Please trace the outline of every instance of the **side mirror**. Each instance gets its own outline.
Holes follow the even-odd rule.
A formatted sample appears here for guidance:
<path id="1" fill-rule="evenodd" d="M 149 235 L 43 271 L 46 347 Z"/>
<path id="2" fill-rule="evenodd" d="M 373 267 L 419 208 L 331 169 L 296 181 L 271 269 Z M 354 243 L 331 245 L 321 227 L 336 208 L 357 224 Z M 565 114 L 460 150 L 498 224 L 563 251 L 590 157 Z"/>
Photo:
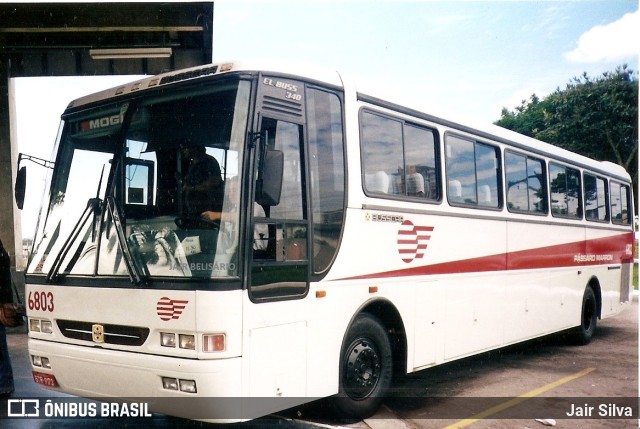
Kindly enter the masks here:
<path id="1" fill-rule="evenodd" d="M 22 210 L 24 204 L 26 189 L 26 167 L 24 166 L 19 169 L 17 174 L 16 179 L 14 190 L 14 194 L 16 202 L 18 209 Z"/>
<path id="2" fill-rule="evenodd" d="M 283 179 L 284 155 L 282 151 L 278 150 L 266 150 L 264 154 L 257 184 L 256 197 L 256 202 L 261 205 L 266 206 L 275 206 L 279 204 L 281 194 Z"/>

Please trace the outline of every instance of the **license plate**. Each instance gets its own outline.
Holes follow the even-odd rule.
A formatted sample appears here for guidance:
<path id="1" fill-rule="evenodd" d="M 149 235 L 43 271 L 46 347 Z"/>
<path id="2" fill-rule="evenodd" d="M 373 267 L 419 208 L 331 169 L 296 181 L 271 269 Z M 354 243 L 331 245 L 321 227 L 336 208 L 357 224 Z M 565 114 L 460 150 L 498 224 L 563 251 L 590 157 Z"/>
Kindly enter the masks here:
<path id="1" fill-rule="evenodd" d="M 32 371 L 33 378 L 36 383 L 48 387 L 57 387 L 58 385 L 57 381 L 54 375 L 50 374 L 43 373 L 35 371 Z"/>

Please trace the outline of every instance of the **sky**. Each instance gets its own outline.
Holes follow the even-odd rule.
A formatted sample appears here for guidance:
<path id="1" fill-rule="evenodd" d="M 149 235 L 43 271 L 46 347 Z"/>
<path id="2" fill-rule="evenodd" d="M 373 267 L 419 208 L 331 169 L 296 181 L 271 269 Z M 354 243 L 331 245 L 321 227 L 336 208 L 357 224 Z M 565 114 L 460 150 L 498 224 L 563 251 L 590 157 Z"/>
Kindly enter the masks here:
<path id="1" fill-rule="evenodd" d="M 640 14 L 637 1 L 627 0 L 521 1 L 336 1 L 329 0 L 262 1 L 224 0 L 214 2 L 213 63 L 246 58 L 264 58 L 300 61 L 339 71 L 400 102 L 406 102 L 412 107 L 424 106 L 482 123 L 490 123 L 499 119 L 502 108 L 513 109 L 533 94 L 543 98 L 585 72 L 593 78 L 624 64 L 637 71 L 640 45 Z M 50 159 L 62 112 L 72 99 L 135 79 L 131 76 L 81 78 L 22 78 L 14 80 L 18 146 L 19 151 L 46 159 Z M 23 237 L 32 237 L 44 186 L 44 173 L 40 167 L 29 165 L 28 196 L 22 214 Z"/>

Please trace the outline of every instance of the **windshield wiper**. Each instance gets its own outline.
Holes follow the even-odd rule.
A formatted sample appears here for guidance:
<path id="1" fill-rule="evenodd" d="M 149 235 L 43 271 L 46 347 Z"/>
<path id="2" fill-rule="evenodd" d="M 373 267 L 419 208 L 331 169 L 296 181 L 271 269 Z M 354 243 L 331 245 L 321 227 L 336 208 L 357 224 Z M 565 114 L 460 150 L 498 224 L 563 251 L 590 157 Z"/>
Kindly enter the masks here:
<path id="1" fill-rule="evenodd" d="M 140 268 L 132 254 L 129 247 L 122 224 L 121 217 L 117 204 L 113 196 L 107 196 L 106 201 L 107 209 L 112 220 L 116 231 L 116 235 L 122 252 L 124 261 L 131 280 L 134 285 L 139 286 L 146 283 L 147 276 L 142 274 Z"/>
<path id="2" fill-rule="evenodd" d="M 55 257 L 53 265 L 47 274 L 46 280 L 49 282 L 53 282 L 58 278 L 58 274 L 63 263 L 73 244 L 80 234 L 91 215 L 96 213 L 101 204 L 101 200 L 98 198 L 90 198 L 85 209 L 66 240 L 57 256 Z M 69 265 L 73 266 L 73 260 Z"/>

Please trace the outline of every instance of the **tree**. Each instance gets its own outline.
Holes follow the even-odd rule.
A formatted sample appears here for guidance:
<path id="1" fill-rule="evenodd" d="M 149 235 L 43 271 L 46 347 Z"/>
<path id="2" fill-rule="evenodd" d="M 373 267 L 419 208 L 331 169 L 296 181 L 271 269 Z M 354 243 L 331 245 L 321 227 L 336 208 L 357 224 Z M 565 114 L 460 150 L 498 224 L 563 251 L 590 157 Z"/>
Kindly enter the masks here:
<path id="1" fill-rule="evenodd" d="M 516 132 L 535 138 L 540 131 L 546 128 L 545 123 L 545 108 L 546 102 L 542 102 L 536 94 L 533 94 L 528 101 L 522 100 L 521 105 L 515 108 L 513 112 L 503 107 L 500 120 L 496 122 L 496 124 Z"/>
<path id="2" fill-rule="evenodd" d="M 534 94 L 529 101 L 523 100 L 521 104 L 512 111 L 503 108 L 501 117 L 495 124 L 503 127 L 584 155 L 595 159 L 614 162 L 624 167 L 631 174 L 634 184 L 634 190 L 637 190 L 638 172 L 638 74 L 625 65 L 619 67 L 613 72 L 608 72 L 594 79 L 584 74 L 571 80 L 563 90 L 559 88 L 543 100 Z"/>

